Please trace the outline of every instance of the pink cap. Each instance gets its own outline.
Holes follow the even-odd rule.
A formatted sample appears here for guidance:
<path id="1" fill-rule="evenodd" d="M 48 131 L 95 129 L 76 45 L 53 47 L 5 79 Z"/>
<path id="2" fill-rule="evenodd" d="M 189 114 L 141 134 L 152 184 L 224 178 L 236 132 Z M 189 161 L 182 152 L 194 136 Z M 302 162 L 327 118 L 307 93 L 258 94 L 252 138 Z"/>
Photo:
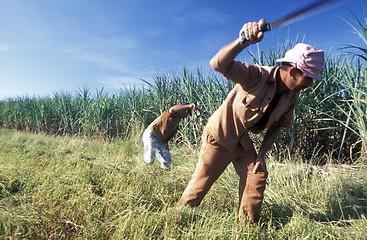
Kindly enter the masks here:
<path id="1" fill-rule="evenodd" d="M 324 65 L 324 51 L 320 50 L 317 50 L 313 47 L 307 44 L 302 43 L 298 43 L 292 49 L 288 50 L 283 58 L 275 60 L 278 62 L 287 62 L 301 70 L 308 76 L 321 81 L 322 79 L 320 75 Z"/>

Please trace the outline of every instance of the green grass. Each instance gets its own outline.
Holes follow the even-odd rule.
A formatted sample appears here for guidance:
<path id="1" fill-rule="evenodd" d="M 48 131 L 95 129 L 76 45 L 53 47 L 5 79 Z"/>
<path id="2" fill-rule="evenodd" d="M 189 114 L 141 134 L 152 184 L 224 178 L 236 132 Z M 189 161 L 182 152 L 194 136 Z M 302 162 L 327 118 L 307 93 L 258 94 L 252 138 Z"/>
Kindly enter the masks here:
<path id="1" fill-rule="evenodd" d="M 269 178 L 261 222 L 255 225 L 237 222 L 237 187 L 238 179 L 233 167 L 229 167 L 214 185 L 200 207 L 177 210 L 175 206 L 193 171 L 198 157 L 199 147 L 172 146 L 173 165 L 170 171 L 160 170 L 157 163 L 152 166 L 141 165 L 143 154 L 139 133 L 124 141 L 118 140 L 106 141 L 76 137 L 38 135 L 0 129 L 0 239 L 7 239 L 367 239 L 366 207 L 367 203 L 367 170 L 360 166 L 327 164 L 322 167 L 306 164 L 300 159 L 284 159 L 281 163 L 270 157 L 269 164 Z"/>

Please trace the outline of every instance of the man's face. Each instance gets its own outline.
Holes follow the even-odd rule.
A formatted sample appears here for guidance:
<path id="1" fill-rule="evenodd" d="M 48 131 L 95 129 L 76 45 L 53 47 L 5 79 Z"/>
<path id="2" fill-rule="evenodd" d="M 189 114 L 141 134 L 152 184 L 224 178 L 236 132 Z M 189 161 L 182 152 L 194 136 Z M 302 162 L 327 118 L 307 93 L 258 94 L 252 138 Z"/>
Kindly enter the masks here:
<path id="1" fill-rule="evenodd" d="M 312 78 L 308 76 L 304 73 L 301 70 L 297 69 L 297 74 L 295 74 L 294 79 L 295 80 L 293 90 L 298 91 L 302 90 L 313 85 L 313 78 Z"/>

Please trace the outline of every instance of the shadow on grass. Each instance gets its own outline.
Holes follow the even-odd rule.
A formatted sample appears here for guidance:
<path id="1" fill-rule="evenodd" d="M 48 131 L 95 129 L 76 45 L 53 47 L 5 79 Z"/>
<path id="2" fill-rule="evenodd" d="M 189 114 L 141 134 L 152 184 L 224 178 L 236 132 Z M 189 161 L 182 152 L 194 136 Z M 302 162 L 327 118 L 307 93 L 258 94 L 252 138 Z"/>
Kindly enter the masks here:
<path id="1" fill-rule="evenodd" d="M 327 224 L 331 223 L 336 224 L 342 226 L 346 226 L 351 225 L 349 221 L 354 220 L 360 220 L 362 216 L 367 216 L 367 198 L 366 193 L 361 192 L 360 191 L 358 195 L 352 196 L 348 195 L 348 197 L 344 199 L 331 200 L 330 205 L 329 212 L 323 213 L 312 213 L 305 210 L 301 212 L 299 210 L 295 210 L 293 206 L 290 206 L 274 204 L 265 206 L 263 211 L 262 218 L 265 223 L 270 221 L 275 222 L 275 226 L 279 228 L 291 221 L 293 216 L 297 215 L 301 215 L 305 217 L 323 224 Z"/>
<path id="2" fill-rule="evenodd" d="M 0 176 L 0 199 L 1 199 L 6 196 L 10 196 L 21 191 L 24 185 L 24 184 L 21 180 L 17 179 L 10 179 Z"/>

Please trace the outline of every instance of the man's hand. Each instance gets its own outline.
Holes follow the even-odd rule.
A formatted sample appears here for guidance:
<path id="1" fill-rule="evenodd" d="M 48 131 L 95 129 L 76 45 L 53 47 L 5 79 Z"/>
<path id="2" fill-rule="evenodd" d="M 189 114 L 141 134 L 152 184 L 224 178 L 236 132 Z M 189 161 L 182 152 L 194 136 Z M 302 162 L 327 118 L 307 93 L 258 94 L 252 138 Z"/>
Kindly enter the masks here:
<path id="1" fill-rule="evenodd" d="M 198 109 L 195 103 L 191 103 L 190 106 L 190 108 L 194 110 L 195 111 L 199 110 Z"/>
<path id="2" fill-rule="evenodd" d="M 257 159 L 256 157 L 255 165 L 253 169 L 253 173 L 256 174 L 259 170 L 260 167 L 265 173 L 267 173 L 267 169 L 266 164 L 264 157 L 258 155 Z"/>
<path id="3" fill-rule="evenodd" d="M 263 31 L 261 30 L 265 27 L 266 23 L 264 19 L 262 19 L 258 21 L 260 22 L 251 22 L 244 24 L 242 28 L 239 33 L 240 40 L 244 34 L 245 38 L 246 38 L 246 42 L 250 44 L 254 44 L 261 41 L 263 39 L 264 35 Z"/>

